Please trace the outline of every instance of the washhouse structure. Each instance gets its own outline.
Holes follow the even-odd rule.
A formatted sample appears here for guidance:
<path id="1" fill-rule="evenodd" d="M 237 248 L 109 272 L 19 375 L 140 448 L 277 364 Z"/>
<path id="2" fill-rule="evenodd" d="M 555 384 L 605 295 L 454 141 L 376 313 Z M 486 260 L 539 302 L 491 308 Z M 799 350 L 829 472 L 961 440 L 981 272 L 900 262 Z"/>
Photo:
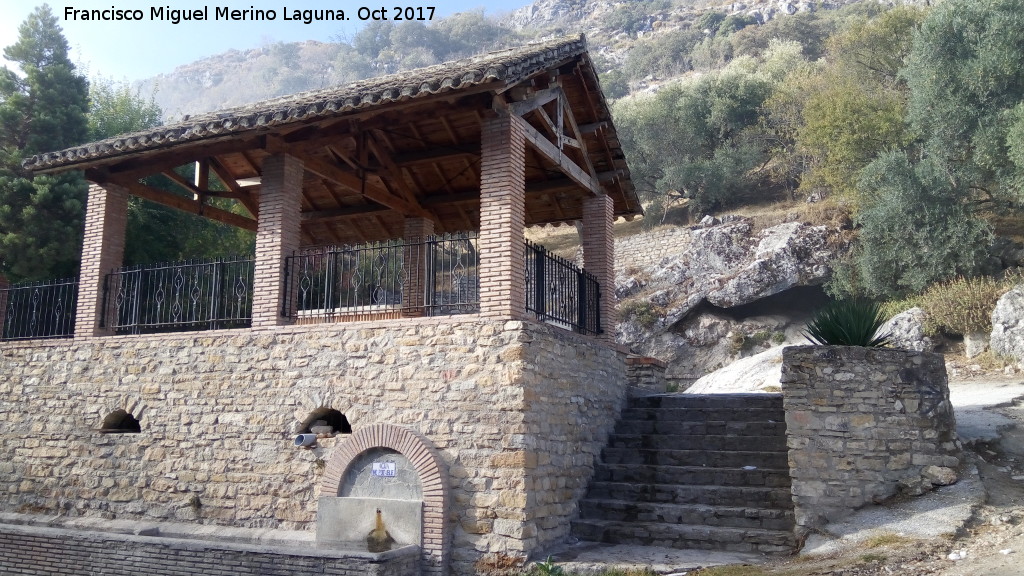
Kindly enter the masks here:
<path id="1" fill-rule="evenodd" d="M 290 553 L 287 573 L 377 573 L 469 574 L 480 565 L 525 557 L 564 539 L 626 394 L 625 357 L 614 345 L 613 221 L 642 212 L 583 36 L 564 38 L 184 119 L 176 123 L 26 159 L 25 166 L 37 175 L 79 169 L 90 180 L 80 277 L 71 281 L 6 287 L 0 292 L 4 342 L 0 343 L 0 513 L 21 518 L 27 515 L 156 525 L 114 541 L 80 526 L 49 539 L 21 526 L 0 528 L 0 560 L 55 546 L 44 557 L 78 567 L 102 560 L 140 569 L 151 556 L 201 574 L 230 560 L 268 575 Z M 255 253 L 217 260 L 123 267 L 128 202 L 134 196 L 255 232 Z M 171 526 L 201 526 L 211 540 L 242 529 L 297 531 L 301 545 L 252 551 L 201 544 L 160 544 Z M 525 227 L 576 223 L 582 242 L 582 267 L 525 240 Z M 390 552 L 342 558 L 331 551 L 381 529 L 393 542 Z"/>

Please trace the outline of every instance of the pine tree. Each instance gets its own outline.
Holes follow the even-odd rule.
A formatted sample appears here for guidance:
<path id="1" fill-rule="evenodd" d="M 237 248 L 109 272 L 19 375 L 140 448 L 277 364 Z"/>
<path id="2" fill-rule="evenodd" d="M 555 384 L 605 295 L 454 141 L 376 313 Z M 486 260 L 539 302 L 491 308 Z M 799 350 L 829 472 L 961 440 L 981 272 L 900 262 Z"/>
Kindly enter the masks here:
<path id="1" fill-rule="evenodd" d="M 32 177 L 21 166 L 22 159 L 37 153 L 62 149 L 84 142 L 87 138 L 88 83 L 75 69 L 68 56 L 68 44 L 49 6 L 37 7 L 20 26 L 18 41 L 4 50 L 4 57 L 20 67 L 20 74 L 0 67 L 0 270 L 13 280 L 67 277 L 77 274 L 87 184 L 80 173 L 74 172 Z"/>

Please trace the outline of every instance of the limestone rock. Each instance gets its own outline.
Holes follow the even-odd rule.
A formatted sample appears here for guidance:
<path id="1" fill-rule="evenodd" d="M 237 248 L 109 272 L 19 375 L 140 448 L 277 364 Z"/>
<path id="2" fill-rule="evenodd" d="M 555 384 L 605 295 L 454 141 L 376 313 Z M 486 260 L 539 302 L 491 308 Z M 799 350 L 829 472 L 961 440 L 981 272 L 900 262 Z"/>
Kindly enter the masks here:
<path id="1" fill-rule="evenodd" d="M 987 350 L 989 346 L 989 342 L 990 338 L 989 334 L 978 332 L 974 332 L 963 335 L 963 340 L 965 348 L 965 354 L 967 358 L 974 358 Z"/>
<path id="2" fill-rule="evenodd" d="M 919 306 L 909 309 L 894 316 L 880 328 L 879 333 L 889 333 L 891 337 L 891 347 L 924 352 L 934 351 L 935 345 L 932 339 L 925 335 L 924 327 L 927 314 Z"/>
<path id="3" fill-rule="evenodd" d="M 998 355 L 1013 358 L 1019 361 L 1024 360 L 1024 285 L 1019 285 L 1004 294 L 998 301 L 992 313 L 992 323 L 993 327 L 990 337 L 990 346 L 993 352 Z"/>
<path id="4" fill-rule="evenodd" d="M 956 471 L 949 467 L 931 466 L 927 466 L 922 471 L 923 477 L 933 485 L 944 486 L 950 485 L 956 483 L 958 479 Z"/>
<path id="5" fill-rule="evenodd" d="M 764 338 L 756 347 L 742 345 L 755 334 L 785 335 L 785 342 L 801 342 L 794 317 L 802 322 L 814 309 L 815 303 L 802 293 L 786 318 L 769 307 L 754 310 L 773 298 L 782 298 L 795 289 L 822 286 L 831 275 L 831 265 L 846 249 L 838 230 L 791 221 L 756 232 L 752 219 L 727 215 L 718 224 L 656 232 L 621 239 L 616 243 L 617 265 L 616 294 L 621 298 L 616 340 L 642 354 L 657 357 L 669 363 L 670 378 L 687 379 L 699 377 L 740 357 L 763 351 Z M 725 311 L 746 305 L 738 318 Z M 732 332 L 740 346 L 725 336 Z"/>
<path id="6" fill-rule="evenodd" d="M 774 393 L 779 391 L 782 365 L 782 346 L 777 346 L 766 351 L 736 361 L 697 380 L 685 393 L 692 394 L 747 393 Z"/>

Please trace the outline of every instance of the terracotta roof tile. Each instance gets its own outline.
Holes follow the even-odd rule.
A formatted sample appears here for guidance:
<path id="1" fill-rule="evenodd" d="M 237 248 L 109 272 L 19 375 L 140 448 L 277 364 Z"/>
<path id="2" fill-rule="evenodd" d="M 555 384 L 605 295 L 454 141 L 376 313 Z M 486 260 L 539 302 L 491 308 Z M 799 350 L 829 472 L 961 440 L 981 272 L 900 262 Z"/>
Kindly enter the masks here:
<path id="1" fill-rule="evenodd" d="M 51 170 L 75 164 L 229 134 L 274 127 L 300 121 L 339 115 L 352 111 L 451 91 L 455 91 L 490 82 L 513 84 L 533 74 L 586 51 L 585 37 L 578 35 L 499 51 L 419 69 L 360 81 L 344 86 L 306 92 L 229 109 L 189 117 L 176 123 L 134 133 L 127 134 L 59 151 L 40 154 L 23 160 L 23 167 L 30 170 Z"/>

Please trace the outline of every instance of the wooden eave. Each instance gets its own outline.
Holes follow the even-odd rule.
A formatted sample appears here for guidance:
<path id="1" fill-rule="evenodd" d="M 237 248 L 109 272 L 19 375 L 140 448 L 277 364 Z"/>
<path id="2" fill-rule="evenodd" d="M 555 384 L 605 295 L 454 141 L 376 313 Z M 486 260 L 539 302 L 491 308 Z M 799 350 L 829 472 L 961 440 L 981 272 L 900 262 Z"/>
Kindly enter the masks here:
<path id="1" fill-rule="evenodd" d="M 504 70 L 483 57 L 488 73 L 517 70 L 517 75 L 469 83 L 403 98 L 403 92 L 389 91 L 388 78 L 377 81 L 393 99 L 326 114 L 316 94 L 294 97 L 309 109 L 288 108 L 288 99 L 266 103 L 267 113 L 242 115 L 263 103 L 232 112 L 233 117 L 206 115 L 190 126 L 187 119 L 163 132 L 84 147 L 25 161 L 38 174 L 79 168 L 92 182 L 122 184 L 134 195 L 245 228 L 255 229 L 259 207 L 259 183 L 265 158 L 282 152 L 304 161 L 301 232 L 303 245 L 356 243 L 400 237 L 405 217 L 425 217 L 434 221 L 436 233 L 479 229 L 481 122 L 493 114 L 509 114 L 528 132 L 526 213 L 527 225 L 566 223 L 581 219 L 583 199 L 604 193 L 613 197 L 616 215 L 629 218 L 642 212 L 582 38 L 548 43 L 530 53 L 526 47 L 509 52 Z M 173 193 L 152 186 L 150 178 L 159 175 L 173 182 Z M 197 167 L 195 180 L 183 179 L 174 169 L 188 164 Z M 235 118 L 254 125 L 242 129 L 229 121 Z M 543 62 L 531 69 L 515 58 Z M 432 69 L 407 73 L 412 76 L 433 74 Z M 467 60 L 449 65 L 460 73 Z"/>

